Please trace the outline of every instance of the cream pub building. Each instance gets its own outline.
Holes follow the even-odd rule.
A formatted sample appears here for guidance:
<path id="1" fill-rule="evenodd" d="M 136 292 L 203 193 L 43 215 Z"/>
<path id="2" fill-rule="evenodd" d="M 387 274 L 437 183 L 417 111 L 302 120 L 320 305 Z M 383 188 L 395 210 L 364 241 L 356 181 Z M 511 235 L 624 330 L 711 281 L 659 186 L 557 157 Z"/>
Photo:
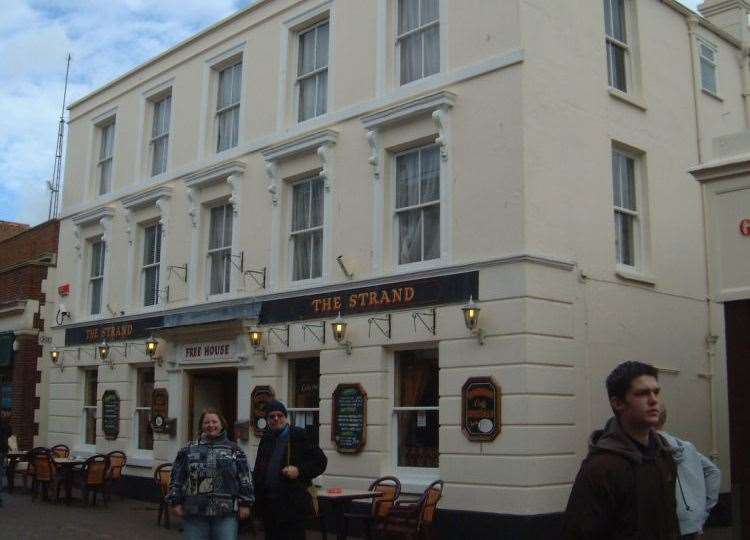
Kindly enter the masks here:
<path id="1" fill-rule="evenodd" d="M 618 362 L 636 357 L 657 365 L 670 411 L 669 430 L 711 455 L 724 470 L 724 504 L 742 487 L 731 475 L 726 369 L 719 365 L 724 333 L 711 316 L 722 300 L 708 295 L 703 188 L 687 171 L 713 159 L 711 139 L 749 127 L 746 1 L 707 1 L 700 16 L 670 0 L 461 0 L 260 0 L 71 104 L 58 268 L 57 320 L 40 366 L 39 396 L 48 427 L 39 444 L 66 443 L 79 455 L 118 449 L 128 453 L 128 486 L 148 486 L 153 470 L 197 434 L 197 416 L 205 406 L 219 406 L 234 427 L 233 434 L 253 459 L 264 422 L 258 408 L 272 394 L 288 403 L 291 421 L 317 437 L 330 462 L 321 485 L 365 488 L 373 478 L 395 473 L 412 494 L 439 478 L 446 482 L 439 519 L 442 537 L 492 538 L 500 529 L 520 539 L 554 532 L 590 435 L 610 414 L 602 381 Z"/>

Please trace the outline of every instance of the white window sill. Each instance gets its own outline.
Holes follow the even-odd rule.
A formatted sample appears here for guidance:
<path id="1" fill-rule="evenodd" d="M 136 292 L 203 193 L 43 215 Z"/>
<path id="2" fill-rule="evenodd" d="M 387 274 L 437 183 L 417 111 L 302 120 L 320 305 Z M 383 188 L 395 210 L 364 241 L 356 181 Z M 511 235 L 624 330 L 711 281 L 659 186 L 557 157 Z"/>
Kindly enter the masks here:
<path id="1" fill-rule="evenodd" d="M 653 275 L 640 272 L 634 269 L 629 269 L 625 267 L 618 265 L 615 273 L 619 278 L 650 285 L 655 285 L 656 281 Z"/>
<path id="2" fill-rule="evenodd" d="M 702 93 L 720 102 L 723 102 L 724 100 L 722 97 L 715 93 L 707 89 L 703 88 L 701 89 Z"/>
<path id="3" fill-rule="evenodd" d="M 397 264 L 395 270 L 399 273 L 410 272 L 415 271 L 432 269 L 441 267 L 447 264 L 446 259 L 442 257 L 425 260 L 411 263 Z"/>
<path id="4" fill-rule="evenodd" d="M 610 87 L 608 91 L 610 95 L 614 98 L 624 102 L 637 108 L 643 111 L 647 111 L 647 107 L 644 101 L 640 98 L 626 93 L 619 90 L 615 88 Z"/>

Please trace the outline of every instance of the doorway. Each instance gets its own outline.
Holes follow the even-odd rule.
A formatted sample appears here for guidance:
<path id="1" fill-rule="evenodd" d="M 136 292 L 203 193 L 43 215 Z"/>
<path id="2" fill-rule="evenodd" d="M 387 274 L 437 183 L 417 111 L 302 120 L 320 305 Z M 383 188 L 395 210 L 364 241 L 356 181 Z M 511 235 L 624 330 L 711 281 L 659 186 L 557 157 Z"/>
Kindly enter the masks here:
<path id="1" fill-rule="evenodd" d="M 227 434 L 233 440 L 233 427 L 237 420 L 237 369 L 230 370 L 201 370 L 190 374 L 190 404 L 189 437 L 192 441 L 200 435 L 200 428 L 198 424 L 202 411 L 207 408 L 214 408 L 220 411 L 228 423 Z"/>
<path id="2" fill-rule="evenodd" d="M 735 529 L 740 528 L 737 538 L 745 538 L 750 528 L 750 432 L 747 428 L 750 424 L 750 409 L 743 398 L 750 386 L 750 300 L 725 303 L 725 313 L 728 383 L 729 397 L 730 445 L 733 523 Z"/>

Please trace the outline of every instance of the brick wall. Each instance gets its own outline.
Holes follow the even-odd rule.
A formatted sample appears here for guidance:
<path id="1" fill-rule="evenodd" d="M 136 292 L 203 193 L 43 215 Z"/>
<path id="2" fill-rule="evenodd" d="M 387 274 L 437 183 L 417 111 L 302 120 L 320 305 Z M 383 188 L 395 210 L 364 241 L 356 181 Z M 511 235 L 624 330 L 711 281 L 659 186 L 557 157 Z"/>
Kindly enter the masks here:
<path id="1" fill-rule="evenodd" d="M 28 229 L 30 225 L 18 223 L 6 221 L 0 221 L 0 241 L 1 241 L 16 235 L 23 231 Z"/>
<path id="2" fill-rule="evenodd" d="M 11 237 L 0 241 L 0 271 L 6 267 L 19 264 L 38 257 L 46 253 L 57 253 L 59 226 L 59 220 L 51 220 L 24 231 Z"/>
<path id="3" fill-rule="evenodd" d="M 36 383 L 40 381 L 41 374 L 37 369 L 37 358 L 42 354 L 42 348 L 38 345 L 36 336 L 26 335 L 16 335 L 17 350 L 14 356 L 14 361 L 12 387 L 12 428 L 18 439 L 19 449 L 30 450 L 33 445 L 33 437 L 38 434 L 38 425 L 34 420 L 34 411 L 39 408 L 39 399 L 36 395 Z"/>

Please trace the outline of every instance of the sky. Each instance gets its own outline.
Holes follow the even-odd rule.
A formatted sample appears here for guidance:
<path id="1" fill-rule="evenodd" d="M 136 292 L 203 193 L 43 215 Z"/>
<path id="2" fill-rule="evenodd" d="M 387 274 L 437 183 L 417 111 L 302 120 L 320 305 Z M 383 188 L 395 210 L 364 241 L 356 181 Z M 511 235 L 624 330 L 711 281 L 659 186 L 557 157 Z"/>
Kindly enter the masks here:
<path id="1" fill-rule="evenodd" d="M 193 34 L 249 4 L 251 0 L 111 0 L 4 0 L 0 28 L 0 219 L 34 225 L 47 220 L 49 204 L 48 182 L 52 176 L 63 93 L 67 52 L 72 55 L 67 103 L 74 101 Z M 684 0 L 683 3 L 694 9 L 701 0 Z"/>

